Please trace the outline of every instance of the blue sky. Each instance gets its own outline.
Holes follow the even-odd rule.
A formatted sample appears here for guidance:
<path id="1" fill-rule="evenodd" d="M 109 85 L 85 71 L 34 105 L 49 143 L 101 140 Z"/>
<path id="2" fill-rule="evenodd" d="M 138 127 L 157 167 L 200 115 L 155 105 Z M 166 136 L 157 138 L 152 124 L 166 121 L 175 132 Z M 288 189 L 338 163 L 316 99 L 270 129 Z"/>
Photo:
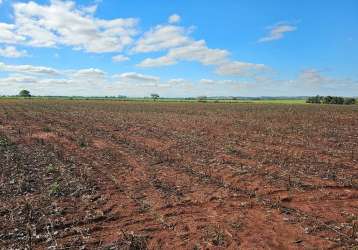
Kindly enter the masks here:
<path id="1" fill-rule="evenodd" d="M 93 1 L 22 1 L 0 0 L 0 94 L 15 94 L 21 89 L 26 88 L 36 95 L 110 95 L 147 96 L 151 93 L 158 93 L 162 96 L 174 97 L 183 96 L 263 96 L 331 95 L 358 96 L 358 2 L 354 0 L 311 1 L 307 0 L 283 1 L 276 0 L 258 1 L 249 0 L 193 1 L 186 0 L 178 1 L 111 0 Z"/>

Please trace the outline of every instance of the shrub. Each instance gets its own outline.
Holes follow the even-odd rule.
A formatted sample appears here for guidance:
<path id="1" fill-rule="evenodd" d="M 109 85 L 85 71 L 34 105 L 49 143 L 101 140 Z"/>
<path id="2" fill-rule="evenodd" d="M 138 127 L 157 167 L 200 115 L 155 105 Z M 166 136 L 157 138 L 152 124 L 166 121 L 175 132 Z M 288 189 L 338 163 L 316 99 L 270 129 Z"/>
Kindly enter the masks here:
<path id="1" fill-rule="evenodd" d="M 52 196 L 59 196 L 61 193 L 60 186 L 58 182 L 54 182 L 50 187 L 49 191 L 49 195 Z"/>
<path id="2" fill-rule="evenodd" d="M 352 98 L 344 98 L 344 104 L 347 105 L 356 104 L 356 99 Z"/>
<path id="3" fill-rule="evenodd" d="M 85 146 L 86 148 L 88 144 L 84 136 L 82 136 L 78 139 L 77 143 L 78 142 L 79 147 L 84 148 Z"/>
<path id="4" fill-rule="evenodd" d="M 306 103 L 314 103 L 321 104 L 319 103 L 328 104 L 340 104 L 338 105 L 347 104 L 345 105 L 355 104 L 356 102 L 357 101 L 353 98 L 345 98 L 337 96 L 325 96 L 323 97 L 318 95 L 316 96 L 307 98 Z"/>
<path id="5" fill-rule="evenodd" d="M 217 231 L 212 241 L 215 246 L 223 246 L 225 243 L 225 236 L 223 232 L 221 231 Z"/>
<path id="6" fill-rule="evenodd" d="M 135 235 L 133 232 L 128 234 L 122 231 L 123 235 L 124 235 L 124 239 L 129 246 L 128 246 L 130 250 L 146 250 L 148 249 L 147 242 L 147 237 L 138 235 Z"/>
<path id="7" fill-rule="evenodd" d="M 50 164 L 47 166 L 47 172 L 52 173 L 54 173 L 56 171 L 56 167 L 54 165 Z"/>
<path id="8" fill-rule="evenodd" d="M 10 145 L 9 141 L 5 138 L 1 138 L 0 136 L 0 149 L 1 147 L 6 148 Z"/>
<path id="9" fill-rule="evenodd" d="M 314 97 L 308 97 L 308 100 L 307 98 L 306 103 L 313 103 L 320 104 L 322 99 L 322 97 L 318 95 Z"/>
<path id="10" fill-rule="evenodd" d="M 46 126 L 43 128 L 43 132 L 51 132 L 51 128 Z"/>

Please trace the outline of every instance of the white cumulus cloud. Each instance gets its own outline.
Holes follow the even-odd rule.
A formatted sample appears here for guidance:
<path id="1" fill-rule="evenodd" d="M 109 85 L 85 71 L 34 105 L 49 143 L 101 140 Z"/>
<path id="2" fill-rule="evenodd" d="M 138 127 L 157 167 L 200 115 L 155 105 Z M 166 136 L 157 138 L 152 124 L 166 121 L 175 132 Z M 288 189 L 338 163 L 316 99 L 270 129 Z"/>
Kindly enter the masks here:
<path id="1" fill-rule="evenodd" d="M 168 56 L 162 56 L 164 57 L 154 58 L 147 58 L 145 59 L 136 66 L 143 67 L 161 67 L 176 64 L 177 62 L 175 59 Z"/>
<path id="2" fill-rule="evenodd" d="M 145 33 L 136 43 L 132 51 L 136 53 L 144 53 L 165 50 L 167 51 L 165 55 L 158 57 L 149 57 L 142 60 L 137 66 L 145 68 L 167 66 L 176 64 L 181 61 L 191 61 L 198 62 L 204 65 L 214 65 L 216 74 L 224 75 L 247 76 L 263 70 L 266 66 L 259 64 L 237 61 L 233 61 L 229 58 L 230 54 L 229 50 L 214 48 L 210 48 L 207 44 L 205 40 L 196 40 L 189 36 L 193 29 L 174 25 L 158 25 Z"/>
<path id="3" fill-rule="evenodd" d="M 169 84 L 174 85 L 180 85 L 186 83 L 188 83 L 188 81 L 182 78 L 172 78 L 174 79 L 170 79 L 168 82 Z"/>
<path id="4" fill-rule="evenodd" d="M 122 81 L 127 82 L 141 83 L 143 82 L 150 83 L 158 83 L 160 80 L 160 78 L 155 76 L 147 75 L 142 74 L 134 72 L 128 72 L 118 75 L 114 76 Z"/>
<path id="5" fill-rule="evenodd" d="M 142 61 L 138 66 L 143 67 L 154 67 L 165 66 L 175 64 L 180 60 L 189 61 L 198 61 L 205 65 L 210 65 L 219 64 L 227 60 L 229 53 L 228 51 L 220 49 L 211 49 L 206 46 L 206 42 L 203 40 L 198 41 L 194 41 L 184 46 L 170 49 L 166 55 L 162 57 L 156 58 L 148 58 Z"/>
<path id="6" fill-rule="evenodd" d="M 11 65 L 0 62 L 0 71 L 6 72 L 10 72 L 26 74 L 45 75 L 49 75 L 53 76 L 58 75 L 61 73 L 57 70 L 52 68 L 40 66 L 26 65 Z"/>
<path id="7" fill-rule="evenodd" d="M 18 58 L 27 56 L 28 54 L 26 50 L 20 50 L 22 51 L 17 50 L 17 48 L 13 46 L 6 46 L 3 48 L 0 47 L 0 56 L 5 57 L 14 58 Z"/>
<path id="8" fill-rule="evenodd" d="M 244 76 L 250 76 L 254 75 L 258 72 L 266 71 L 269 68 L 263 64 L 257 64 L 245 62 L 236 61 L 232 61 L 230 62 L 224 63 L 220 65 L 216 68 L 216 73 L 223 75 Z"/>
<path id="9" fill-rule="evenodd" d="M 113 62 L 122 62 L 130 60 L 130 58 L 126 56 L 122 55 L 118 54 L 120 55 L 113 56 L 112 59 Z"/>
<path id="10" fill-rule="evenodd" d="M 75 72 L 72 76 L 77 78 L 81 78 L 96 79 L 105 77 L 105 72 L 99 69 L 91 68 L 87 69 L 82 69 Z"/>
<path id="11" fill-rule="evenodd" d="M 201 79 L 199 82 L 202 84 L 214 84 L 217 82 L 215 80 L 209 79 Z"/>
<path id="12" fill-rule="evenodd" d="M 133 52 L 138 53 L 142 53 L 158 51 L 175 47 L 181 46 L 187 44 L 191 42 L 191 39 L 187 36 L 191 31 L 182 27 L 173 25 L 158 25 L 147 32 L 137 41 L 135 45 L 132 49 Z"/>
<path id="13" fill-rule="evenodd" d="M 20 43 L 25 42 L 26 38 L 25 36 L 20 35 L 16 33 L 16 27 L 14 24 L 0 23 L 0 42 L 3 43 Z"/>
<path id="14" fill-rule="evenodd" d="M 136 28 L 138 20 L 134 18 L 120 18 L 107 20 L 94 17 L 93 15 L 96 10 L 96 6 L 90 6 L 87 8 L 77 8 L 75 2 L 69 1 L 52 0 L 48 5 L 43 5 L 33 2 L 19 2 L 14 4 L 14 24 L 0 23 L 0 42 L 11 44 L 23 44 L 38 47 L 53 47 L 62 45 L 71 47 L 77 50 L 82 50 L 95 53 L 114 52 L 121 51 L 125 47 L 133 43 L 133 36 L 137 34 Z"/>
<path id="15" fill-rule="evenodd" d="M 285 33 L 296 31 L 297 27 L 287 23 L 278 23 L 278 24 L 268 27 L 269 33 L 265 36 L 259 39 L 258 42 L 268 42 L 276 40 L 279 40 L 283 38 Z"/>
<path id="16" fill-rule="evenodd" d="M 180 22 L 181 18 L 178 14 L 174 14 L 170 16 L 168 20 L 169 23 L 174 24 Z"/>
<path id="17" fill-rule="evenodd" d="M 257 73 L 265 71 L 268 67 L 262 64 L 258 64 L 238 61 L 231 61 L 229 58 L 230 53 L 226 50 L 220 49 L 212 49 L 207 46 L 205 40 L 201 40 L 197 41 L 194 41 L 187 45 L 180 47 L 169 49 L 168 53 L 164 56 L 156 58 L 146 58 L 136 66 L 143 67 L 159 67 L 172 65 L 177 63 L 180 61 L 195 61 L 199 62 L 204 65 L 214 65 L 216 69 L 215 68 L 215 72 L 220 75 L 245 76 L 251 76 Z"/>

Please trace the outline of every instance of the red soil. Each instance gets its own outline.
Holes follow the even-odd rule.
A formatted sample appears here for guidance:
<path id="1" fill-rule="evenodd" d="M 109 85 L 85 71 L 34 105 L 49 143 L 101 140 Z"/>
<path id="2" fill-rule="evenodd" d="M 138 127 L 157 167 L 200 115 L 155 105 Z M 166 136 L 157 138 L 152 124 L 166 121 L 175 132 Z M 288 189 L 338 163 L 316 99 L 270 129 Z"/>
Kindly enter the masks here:
<path id="1" fill-rule="evenodd" d="M 358 107 L 340 107 L 336 106 L 217 104 L 179 104 L 78 101 L 50 101 L 0 100 L 0 150 L 2 172 L 0 178 L 0 248 L 31 248 L 37 249 L 54 248 L 124 249 L 270 249 L 307 249 L 350 248 L 358 245 L 358 151 Z"/>

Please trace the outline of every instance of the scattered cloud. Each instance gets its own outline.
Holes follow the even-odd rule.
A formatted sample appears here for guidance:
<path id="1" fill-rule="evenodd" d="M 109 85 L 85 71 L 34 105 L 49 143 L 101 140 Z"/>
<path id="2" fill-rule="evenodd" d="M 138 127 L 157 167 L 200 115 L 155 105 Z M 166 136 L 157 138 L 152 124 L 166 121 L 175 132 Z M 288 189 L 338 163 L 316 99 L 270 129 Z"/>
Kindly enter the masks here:
<path id="1" fill-rule="evenodd" d="M 176 60 L 198 61 L 205 65 L 213 65 L 222 63 L 226 61 L 229 54 L 227 50 L 218 49 L 214 49 L 208 48 L 204 40 L 200 40 L 191 43 L 191 44 L 182 47 L 171 49 L 168 53 L 168 57 L 172 58 Z"/>
<path id="2" fill-rule="evenodd" d="M 174 24 L 180 22 L 181 18 L 178 14 L 174 14 L 170 16 L 168 20 L 169 23 Z"/>
<path id="3" fill-rule="evenodd" d="M 167 50 L 166 54 L 160 57 L 153 58 L 149 57 L 142 60 L 137 66 L 145 68 L 169 66 L 170 65 L 174 65 L 181 61 L 193 61 L 198 62 L 204 65 L 214 65 L 216 74 L 225 75 L 248 76 L 262 71 L 267 67 L 264 65 L 237 61 L 233 61 L 229 58 L 230 52 L 224 49 L 217 49 L 208 47 L 205 40 L 195 40 L 189 36 L 192 31 L 192 28 L 187 29 L 183 27 L 174 25 L 158 25 L 143 35 L 136 43 L 131 52 L 140 53 L 154 52 L 163 50 Z"/>
<path id="4" fill-rule="evenodd" d="M 94 15 L 97 10 L 98 6 L 98 3 L 97 3 L 87 6 L 82 7 L 81 10 L 84 14 Z"/>
<path id="5" fill-rule="evenodd" d="M 0 84 L 3 87 L 7 85 L 8 86 L 13 86 L 14 84 L 23 83 L 29 84 L 30 83 L 37 83 L 38 81 L 36 80 L 39 80 L 35 77 L 21 75 L 17 75 L 15 76 L 11 76 L 3 78 L 0 78 Z"/>
<path id="6" fill-rule="evenodd" d="M 217 67 L 216 72 L 217 74 L 222 75 L 243 76 L 253 76 L 259 72 L 263 72 L 269 68 L 263 64 L 258 64 L 243 62 L 237 61 L 233 61 L 231 62 L 223 63 Z"/>
<path id="7" fill-rule="evenodd" d="M 195 82 L 182 78 L 173 78 L 168 80 L 164 80 L 157 76 L 143 74 L 136 72 L 128 72 L 112 75 L 100 69 L 92 68 L 73 70 L 60 70 L 41 66 L 25 65 L 13 65 L 0 63 L 0 71 L 8 75 L 0 77 L 0 94 L 17 94 L 19 90 L 25 88 L 30 90 L 33 94 L 52 95 L 85 95 L 83 96 L 114 95 L 123 94 L 131 96 L 146 96 L 154 92 L 164 96 L 199 96 L 203 95 L 212 96 L 232 96 L 243 95 L 252 96 L 252 92 L 258 95 L 288 95 L 294 91 L 295 95 L 312 95 L 316 94 L 327 95 L 347 95 L 344 93 L 356 93 L 358 90 L 358 81 L 350 78 L 336 78 L 328 76 L 322 71 L 315 69 L 306 69 L 302 71 L 293 79 L 276 79 L 268 77 L 256 76 L 245 80 L 231 79 L 214 79 L 204 78 Z"/>
<path id="8" fill-rule="evenodd" d="M 95 79 L 104 78 L 106 74 L 105 72 L 99 69 L 91 68 L 87 69 L 83 69 L 76 71 L 73 75 L 73 77 L 78 78 L 82 78 Z"/>
<path id="9" fill-rule="evenodd" d="M 201 79 L 199 82 L 202 84 L 214 84 L 217 82 L 215 80 L 209 79 Z"/>
<path id="10" fill-rule="evenodd" d="M 354 87 L 357 91 L 358 87 L 358 81 L 351 78 L 338 78 L 327 76 L 323 70 L 319 70 L 314 68 L 309 68 L 301 71 L 298 75 L 297 79 L 292 80 L 291 83 L 298 88 L 315 89 L 335 89 L 335 91 L 344 90 Z"/>
<path id="11" fill-rule="evenodd" d="M 147 32 L 145 32 L 141 38 L 136 42 L 134 47 L 132 48 L 132 52 L 137 53 L 142 53 L 153 52 L 171 48 L 181 46 L 187 44 L 191 42 L 191 39 L 187 36 L 191 31 L 190 29 L 186 29 L 182 27 L 173 25 L 158 25 Z"/>
<path id="12" fill-rule="evenodd" d="M 166 55 L 162 57 L 156 58 L 147 58 L 137 65 L 143 67 L 155 67 L 166 66 L 174 64 L 181 60 L 188 61 L 198 61 L 205 65 L 212 65 L 219 64 L 227 60 L 229 53 L 228 51 L 219 49 L 211 49 L 206 46 L 206 42 L 203 40 L 198 41 L 194 41 L 185 46 L 170 49 Z"/>
<path id="13" fill-rule="evenodd" d="M 265 95 L 277 95 L 296 96 L 322 95 L 340 95 L 345 96 L 354 95 L 358 90 L 358 80 L 351 78 L 344 78 L 329 76 L 327 72 L 313 68 L 309 68 L 301 71 L 296 76 L 289 79 L 276 79 L 268 77 L 255 77 L 255 82 L 252 84 L 257 91 L 261 91 Z"/>
<path id="14" fill-rule="evenodd" d="M 195 61 L 205 65 L 214 65 L 217 73 L 223 75 L 242 75 L 263 68 L 259 65 L 229 60 L 230 52 L 224 49 L 211 48 L 207 45 L 205 40 L 196 40 L 189 36 L 193 30 L 192 26 L 188 28 L 174 25 L 180 21 L 180 15 L 174 14 L 168 18 L 170 24 L 158 25 L 146 32 L 134 43 L 134 37 L 137 33 L 137 19 L 133 18 L 105 20 L 94 17 L 98 4 L 77 7 L 74 1 L 67 1 L 53 0 L 48 4 L 39 4 L 35 2 L 19 2 L 14 4 L 14 24 L 0 23 L 0 42 L 7 44 L 20 44 L 38 47 L 48 47 L 69 46 L 76 50 L 82 50 L 95 53 L 120 52 L 126 47 L 133 45 L 129 52 L 136 53 L 146 53 L 166 50 L 166 55 L 154 58 L 146 58 L 136 65 L 140 67 L 159 67 L 177 64 L 181 61 Z M 126 56 L 119 54 L 112 57 L 113 62 L 122 62 L 130 59 Z M 13 56 L 19 56 L 24 53 L 14 51 L 14 47 L 10 47 Z"/>
<path id="15" fill-rule="evenodd" d="M 266 36 L 259 39 L 258 42 L 262 43 L 263 42 L 268 42 L 276 40 L 279 40 L 283 38 L 285 33 L 296 31 L 297 27 L 288 23 L 282 22 L 275 25 L 268 27 L 269 32 Z"/>
<path id="16" fill-rule="evenodd" d="M 122 55 L 115 55 L 117 56 L 113 56 L 112 59 L 113 62 L 122 62 L 130 60 L 130 58 L 126 56 Z"/>
<path id="17" fill-rule="evenodd" d="M 0 42 L 3 43 L 24 43 L 26 39 L 26 37 L 16 33 L 16 27 L 14 24 L 0 23 Z"/>
<path id="18" fill-rule="evenodd" d="M 296 90 L 295 94 L 330 93 L 349 93 L 346 89 L 358 91 L 358 81 L 350 78 L 343 79 L 330 76 L 325 72 L 313 68 L 304 70 L 289 79 L 276 79 L 263 73 L 268 71 L 269 67 L 263 64 L 232 59 L 228 50 L 209 46 L 208 41 L 195 39 L 192 35 L 193 27 L 184 27 L 179 25 L 181 18 L 178 14 L 171 15 L 168 19 L 168 23 L 156 26 L 138 36 L 138 19 L 131 18 L 102 19 L 95 16 L 99 1 L 91 5 L 83 6 L 77 5 L 75 1 L 50 0 L 48 4 L 41 4 L 34 1 L 18 1 L 13 3 L 13 23 L 0 23 L 0 57 L 19 58 L 29 55 L 26 50 L 19 50 L 22 46 L 43 47 L 56 47 L 64 46 L 90 53 L 113 53 L 112 62 L 123 62 L 131 59 L 126 54 L 152 53 L 136 65 L 143 68 L 162 67 L 177 64 L 181 62 L 197 62 L 212 69 L 219 79 L 212 79 L 204 78 L 194 82 L 181 78 L 175 78 L 164 80 L 157 76 L 134 72 L 120 73 L 116 75 L 110 74 L 100 69 L 94 68 L 71 70 L 59 70 L 49 67 L 29 65 L 15 65 L 0 63 L 0 71 L 4 76 L 0 77 L 1 91 L 6 88 L 10 90 L 17 86 L 29 86 L 35 90 L 47 90 L 43 93 L 70 94 L 82 94 L 94 95 L 125 91 L 133 95 L 155 92 L 170 93 L 175 96 L 182 95 L 209 95 L 220 89 L 221 93 L 226 95 L 239 90 L 256 88 L 268 95 L 272 93 L 291 93 Z M 257 41 L 261 43 L 274 41 L 284 38 L 287 33 L 297 30 L 297 26 L 286 22 L 281 22 L 267 28 L 267 34 Z M 229 76 L 234 79 L 220 79 Z M 54 57 L 59 58 L 58 54 L 54 52 Z M 71 88 L 63 88 L 64 84 Z M 52 87 L 62 85 L 57 89 Z"/>
<path id="19" fill-rule="evenodd" d="M 324 84 L 328 79 L 322 76 L 320 71 L 319 71 L 316 69 L 306 69 L 302 71 L 301 71 L 298 77 L 298 81 L 304 84 L 315 85 L 317 85 Z"/>
<path id="20" fill-rule="evenodd" d="M 0 78 L 0 94 L 17 94 L 19 90 L 25 88 L 30 90 L 33 94 L 52 95 L 113 95 L 124 94 L 134 96 L 147 96 L 151 93 L 155 92 L 165 96 L 169 95 L 176 96 L 195 96 L 200 95 L 199 81 L 195 85 L 189 80 L 181 78 L 174 78 L 167 80 L 162 80 L 157 76 L 143 74 L 135 72 L 127 72 L 115 75 L 111 75 L 101 69 L 91 68 L 75 70 L 58 70 L 40 66 L 26 65 L 8 65 L 0 62 L 0 71 L 6 72 L 10 75 Z M 221 84 L 230 82 L 230 80 L 223 80 L 216 82 Z M 216 91 L 214 84 L 210 91 Z M 206 95 L 211 92 L 205 92 Z"/>
<path id="21" fill-rule="evenodd" d="M 177 63 L 178 62 L 174 59 L 167 56 L 162 56 L 164 57 L 154 58 L 147 58 L 143 60 L 143 61 L 138 64 L 137 65 L 137 66 L 142 67 L 160 67 L 172 65 Z"/>
<path id="22" fill-rule="evenodd" d="M 263 71 L 269 67 L 262 64 L 258 64 L 236 61 L 230 61 L 229 56 L 230 53 L 226 50 L 220 49 L 214 49 L 208 48 L 204 40 L 200 40 L 198 41 L 194 41 L 187 45 L 180 47 L 169 49 L 168 53 L 164 56 L 156 58 L 146 58 L 136 66 L 143 67 L 159 67 L 172 65 L 177 63 L 180 61 L 195 61 L 199 62 L 204 65 L 215 65 L 216 67 L 215 72 L 220 75 L 246 76 L 250 76 Z"/>
<path id="23" fill-rule="evenodd" d="M 0 56 L 4 57 L 13 58 L 18 58 L 28 56 L 28 54 L 26 50 L 22 50 L 20 51 L 15 48 L 17 47 L 11 46 L 6 46 L 3 48 L 0 47 Z"/>
<path id="24" fill-rule="evenodd" d="M 123 73 L 119 75 L 116 75 L 117 78 L 125 82 L 135 82 L 133 83 L 139 82 L 154 83 L 158 83 L 160 80 L 160 78 L 155 76 L 145 75 L 139 73 L 133 72 L 126 72 L 128 73 Z"/>
<path id="25" fill-rule="evenodd" d="M 44 75 L 48 75 L 53 76 L 60 75 L 60 73 L 59 71 L 52 68 L 40 66 L 26 65 L 10 65 L 0 62 L 0 71 L 7 72 L 20 73 L 25 74 Z"/>
<path id="26" fill-rule="evenodd" d="M 230 85 L 234 85 L 238 86 L 239 85 L 243 85 L 245 82 L 237 80 L 225 80 L 219 79 L 221 80 L 205 79 L 206 78 L 199 80 L 199 83 L 206 85 L 225 85 L 223 84 Z"/>
<path id="27" fill-rule="evenodd" d="M 182 78 L 172 78 L 174 79 L 170 79 L 168 82 L 169 84 L 174 85 L 179 85 L 183 84 L 188 83 L 188 81 Z"/>
<path id="28" fill-rule="evenodd" d="M 42 5 L 31 1 L 26 3 L 16 3 L 13 5 L 14 9 L 14 24 L 0 23 L 0 42 L 11 44 L 23 44 L 36 47 L 53 47 L 62 45 L 71 47 L 77 50 L 83 50 L 87 52 L 99 53 L 123 51 L 123 48 L 133 43 L 133 36 L 137 34 L 136 28 L 138 20 L 134 18 L 104 20 L 104 19 L 95 18 L 93 15 L 96 10 L 96 6 L 77 8 L 75 2 L 69 1 L 52 0 L 49 5 Z"/>

